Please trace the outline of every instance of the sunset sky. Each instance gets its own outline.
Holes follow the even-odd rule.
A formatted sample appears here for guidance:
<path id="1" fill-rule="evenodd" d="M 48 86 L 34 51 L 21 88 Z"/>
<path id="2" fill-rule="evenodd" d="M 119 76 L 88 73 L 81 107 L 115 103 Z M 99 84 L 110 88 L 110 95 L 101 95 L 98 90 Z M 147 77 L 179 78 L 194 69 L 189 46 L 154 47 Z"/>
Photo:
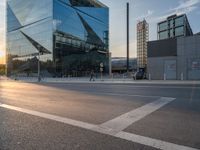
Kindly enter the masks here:
<path id="1" fill-rule="evenodd" d="M 179 14 L 186 13 L 188 17 L 189 21 L 194 33 L 200 32 L 200 20 L 199 22 L 200 14 L 200 0 L 99 0 L 110 7 L 110 49 L 113 57 L 121 57 L 126 56 L 126 2 L 130 2 L 130 51 L 131 57 L 136 57 L 136 25 L 139 20 L 145 18 L 150 25 L 150 40 L 156 40 L 157 36 L 156 32 L 157 30 L 157 23 L 162 20 L 168 16 L 176 13 Z M 1 57 L 5 54 L 4 50 L 5 50 L 5 11 L 5 0 L 0 0 L 0 63 L 2 63 L 2 59 Z"/>

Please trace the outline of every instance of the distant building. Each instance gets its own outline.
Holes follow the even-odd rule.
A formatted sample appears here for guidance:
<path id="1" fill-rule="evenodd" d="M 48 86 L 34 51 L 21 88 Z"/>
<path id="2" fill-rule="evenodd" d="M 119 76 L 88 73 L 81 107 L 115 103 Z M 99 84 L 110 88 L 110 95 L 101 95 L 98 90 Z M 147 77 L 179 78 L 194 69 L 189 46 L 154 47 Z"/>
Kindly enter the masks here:
<path id="1" fill-rule="evenodd" d="M 158 23 L 158 41 L 152 41 L 148 42 L 148 54 L 147 61 L 148 59 L 147 68 L 147 76 L 152 79 L 157 80 L 200 80 L 200 34 L 193 34 L 192 29 L 191 29 L 186 15 L 182 15 L 178 16 L 174 15 L 169 17 L 165 21 Z"/>
<path id="2" fill-rule="evenodd" d="M 147 64 L 147 43 L 149 39 L 149 26 L 147 22 L 145 21 L 147 20 L 144 20 L 140 22 L 137 25 L 137 62 L 138 68 L 146 68 Z"/>
<path id="3" fill-rule="evenodd" d="M 193 33 L 187 18 L 186 14 L 181 14 L 183 15 L 174 15 L 170 16 L 165 20 L 161 22 L 158 23 L 158 40 L 167 39 L 176 37 L 185 36 L 189 36 L 193 35 Z"/>
<path id="4" fill-rule="evenodd" d="M 92 70 L 99 73 L 99 64 L 104 63 L 104 73 L 108 73 L 109 69 L 109 8 L 97 0 L 7 0 L 7 56 L 7 72 L 9 76 L 16 75 L 20 75 L 37 76 L 37 65 L 39 54 L 40 52 L 41 68 L 41 76 L 66 76 L 70 75 L 83 76 Z"/>
<path id="5" fill-rule="evenodd" d="M 127 72 L 127 63 L 126 65 L 127 61 L 127 58 L 123 57 L 115 57 L 113 58 L 112 59 L 112 72 L 114 73 L 118 72 L 116 73 L 123 73 Z M 133 71 L 137 69 L 137 58 L 130 58 L 129 61 L 129 65 L 130 71 Z"/>
<path id="6" fill-rule="evenodd" d="M 147 70 L 151 77 L 151 79 L 160 80 L 166 79 L 167 80 L 200 80 L 200 35 L 192 35 L 194 36 L 181 37 L 170 39 L 161 40 L 148 42 L 148 63 Z"/>

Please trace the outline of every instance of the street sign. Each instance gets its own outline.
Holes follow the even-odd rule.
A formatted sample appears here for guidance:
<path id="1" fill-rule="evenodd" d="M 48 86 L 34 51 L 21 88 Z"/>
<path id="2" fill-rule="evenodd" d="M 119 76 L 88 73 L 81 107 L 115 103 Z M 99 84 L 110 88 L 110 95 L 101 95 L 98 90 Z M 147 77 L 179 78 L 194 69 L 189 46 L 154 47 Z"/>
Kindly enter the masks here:
<path id="1" fill-rule="evenodd" d="M 102 63 L 100 63 L 100 67 L 103 68 L 104 66 L 104 64 Z"/>
<path id="2" fill-rule="evenodd" d="M 100 68 L 100 72 L 103 72 L 103 68 Z"/>

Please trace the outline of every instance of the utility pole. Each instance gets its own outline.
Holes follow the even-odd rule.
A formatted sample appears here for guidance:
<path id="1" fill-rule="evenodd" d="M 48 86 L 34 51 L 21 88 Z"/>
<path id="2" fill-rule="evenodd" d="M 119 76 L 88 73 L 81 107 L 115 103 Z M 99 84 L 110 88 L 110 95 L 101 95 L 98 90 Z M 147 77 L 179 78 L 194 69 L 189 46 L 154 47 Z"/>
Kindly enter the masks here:
<path id="1" fill-rule="evenodd" d="M 129 3 L 127 3 L 127 72 L 129 72 Z"/>
<path id="2" fill-rule="evenodd" d="M 41 73 L 39 72 L 41 72 L 40 59 L 41 52 L 41 48 L 38 44 L 37 46 L 38 50 L 38 82 L 42 81 L 41 80 Z"/>
<path id="3" fill-rule="evenodd" d="M 40 50 L 38 53 L 38 82 L 42 81 L 41 80 L 40 71 Z"/>

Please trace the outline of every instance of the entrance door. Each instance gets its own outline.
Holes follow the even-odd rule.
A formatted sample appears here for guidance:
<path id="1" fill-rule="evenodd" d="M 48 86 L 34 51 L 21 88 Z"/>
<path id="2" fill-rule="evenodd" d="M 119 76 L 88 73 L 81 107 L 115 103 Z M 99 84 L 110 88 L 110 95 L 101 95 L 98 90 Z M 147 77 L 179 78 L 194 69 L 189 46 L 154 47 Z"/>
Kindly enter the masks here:
<path id="1" fill-rule="evenodd" d="M 188 65 L 189 63 L 188 70 L 188 79 L 191 80 L 200 80 L 200 58 L 191 58 L 190 60 L 189 58 L 189 62 Z"/>
<path id="2" fill-rule="evenodd" d="M 165 69 L 165 73 L 167 81 L 168 80 L 176 80 L 176 60 L 165 60 L 165 65 L 164 63 Z"/>

